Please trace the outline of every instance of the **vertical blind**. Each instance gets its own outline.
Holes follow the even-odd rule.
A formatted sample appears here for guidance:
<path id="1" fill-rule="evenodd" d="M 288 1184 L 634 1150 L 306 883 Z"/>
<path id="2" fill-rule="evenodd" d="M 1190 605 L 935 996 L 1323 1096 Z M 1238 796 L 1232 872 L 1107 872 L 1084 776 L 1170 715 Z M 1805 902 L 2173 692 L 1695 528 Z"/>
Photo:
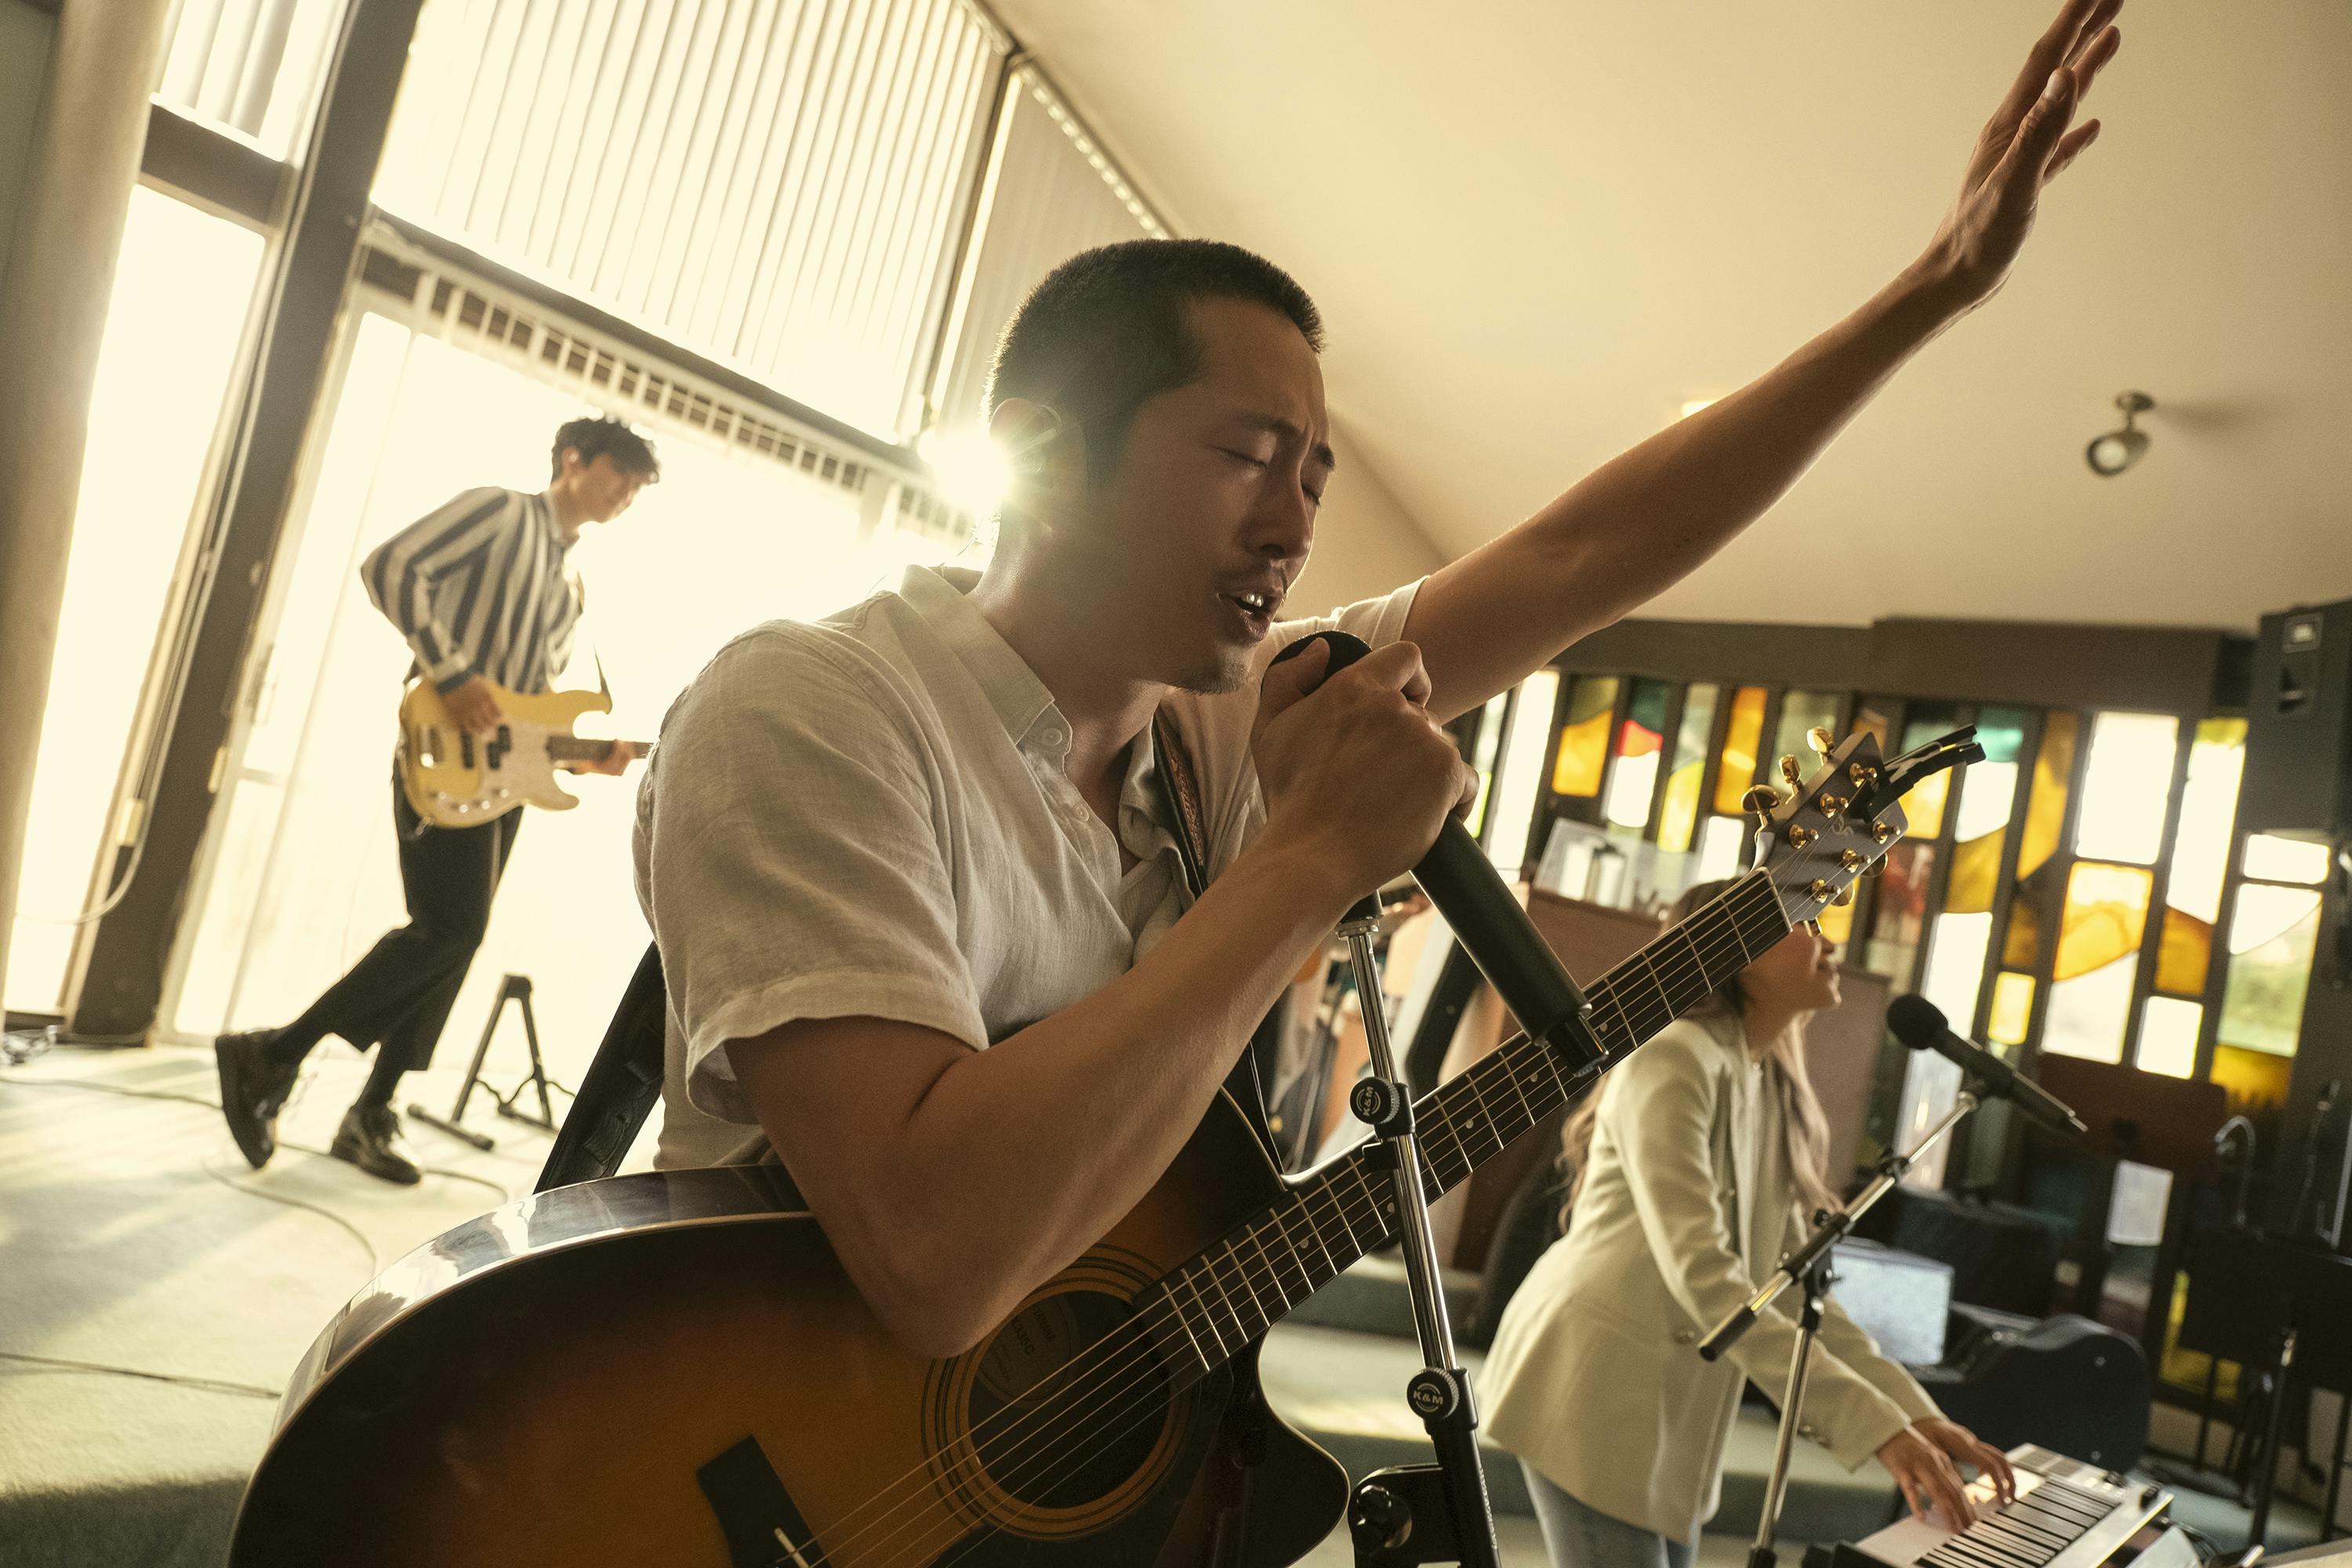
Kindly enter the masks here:
<path id="1" fill-rule="evenodd" d="M 946 299 L 949 272 L 1009 40 L 967 0 L 433 0 L 421 23 L 375 195 L 381 205 L 741 369 L 793 397 L 882 436 L 908 434 Z"/>
<path id="2" fill-rule="evenodd" d="M 312 94 L 324 55 L 348 0 L 172 0 L 154 89 L 155 98 L 178 110 L 242 134 L 273 157 L 284 159 L 308 127 Z"/>
<path id="3" fill-rule="evenodd" d="M 933 419 L 943 428 L 963 427 L 977 420 L 996 341 L 1005 322 L 1030 289 L 1061 261 L 1091 247 L 1149 237 L 1167 238 L 1168 229 L 1041 74 L 1024 65 L 1015 68 L 1007 89 L 983 188 L 984 225 L 965 262 L 939 376 L 932 389 Z"/>

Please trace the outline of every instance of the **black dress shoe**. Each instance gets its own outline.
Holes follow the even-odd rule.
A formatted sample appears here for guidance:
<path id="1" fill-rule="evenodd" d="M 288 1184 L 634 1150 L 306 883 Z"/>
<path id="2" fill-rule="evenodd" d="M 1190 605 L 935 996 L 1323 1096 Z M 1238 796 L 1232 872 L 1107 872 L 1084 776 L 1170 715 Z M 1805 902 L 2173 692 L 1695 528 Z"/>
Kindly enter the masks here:
<path id="1" fill-rule="evenodd" d="M 402 1184 L 416 1184 L 424 1173 L 404 1138 L 397 1112 L 390 1106 L 354 1104 L 346 1114 L 330 1147 L 331 1153 L 382 1179 Z"/>
<path id="2" fill-rule="evenodd" d="M 262 1168 L 275 1152 L 277 1118 L 299 1075 L 299 1065 L 279 1065 L 268 1053 L 283 1031 L 267 1029 L 222 1035 L 215 1042 L 224 1116 L 237 1145 L 252 1168 Z"/>

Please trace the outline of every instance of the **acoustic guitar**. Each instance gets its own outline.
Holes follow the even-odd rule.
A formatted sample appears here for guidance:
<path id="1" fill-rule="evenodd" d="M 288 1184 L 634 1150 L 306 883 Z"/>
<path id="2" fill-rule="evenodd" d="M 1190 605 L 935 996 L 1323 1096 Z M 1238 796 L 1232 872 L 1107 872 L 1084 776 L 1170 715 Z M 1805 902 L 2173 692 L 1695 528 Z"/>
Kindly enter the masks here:
<path id="1" fill-rule="evenodd" d="M 619 747 L 640 758 L 651 752 L 651 742 L 576 737 L 572 727 L 583 714 L 611 711 L 608 693 L 577 690 L 525 696 L 485 680 L 503 716 L 496 731 L 486 735 L 468 731 L 453 718 L 442 695 L 429 680 L 411 680 L 400 704 L 399 768 L 406 800 L 421 818 L 438 826 L 477 826 L 526 804 L 551 810 L 572 810 L 579 801 L 557 784 L 556 771 L 565 763 L 600 762 Z"/>
<path id="2" fill-rule="evenodd" d="M 1346 1472 L 1265 1407 L 1255 1358 L 1271 1324 L 1391 1234 L 1392 1184 L 1368 1145 L 1300 1175 L 1281 1174 L 1243 1112 L 1222 1093 L 1166 1173 L 1118 1226 L 966 1354 L 929 1361 L 893 1341 L 864 1302 L 778 1167 L 656 1172 L 584 1183 L 512 1202 L 430 1242 L 384 1271 L 331 1321 L 296 1370 L 235 1527 L 231 1568 L 324 1563 L 449 1568 L 980 1568 L 1295 1562 L 1335 1527 L 1349 1492 Z M 1967 748 L 1925 748 L 1880 770 L 1874 742 L 1856 735 L 1763 819 L 1754 868 L 1587 990 L 1599 1062 L 1521 1035 L 1417 1102 L 1424 1180 L 1432 1195 L 1446 1191 L 1834 899 L 1904 831 L 1899 793 Z"/>

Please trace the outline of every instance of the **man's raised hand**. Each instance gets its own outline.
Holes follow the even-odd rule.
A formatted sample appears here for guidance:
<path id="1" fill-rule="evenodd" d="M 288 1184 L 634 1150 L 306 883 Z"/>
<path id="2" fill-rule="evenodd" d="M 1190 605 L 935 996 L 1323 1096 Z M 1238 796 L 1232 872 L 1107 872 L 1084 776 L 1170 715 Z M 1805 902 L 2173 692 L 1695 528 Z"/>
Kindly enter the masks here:
<path id="1" fill-rule="evenodd" d="M 2041 191 L 2096 139 L 2101 124 L 2095 118 L 2075 126 L 2073 121 L 2094 80 L 2121 46 L 2120 30 L 2113 25 L 2124 0 L 2067 0 L 2053 24 L 2032 49 L 2022 69 L 1981 132 L 1969 163 L 1961 192 L 1932 241 L 1927 260 L 1961 310 L 1990 297 L 2003 282 L 2033 224 Z"/>

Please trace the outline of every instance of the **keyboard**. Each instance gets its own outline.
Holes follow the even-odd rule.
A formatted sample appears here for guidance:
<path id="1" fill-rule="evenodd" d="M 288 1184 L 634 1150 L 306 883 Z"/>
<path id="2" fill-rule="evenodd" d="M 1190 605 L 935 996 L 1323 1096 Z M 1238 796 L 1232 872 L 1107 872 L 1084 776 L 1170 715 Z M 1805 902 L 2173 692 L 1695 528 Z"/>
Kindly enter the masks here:
<path id="1" fill-rule="evenodd" d="M 2099 1568 L 2152 1521 L 2163 1517 L 2172 1502 L 2172 1494 L 2032 1445 L 2021 1445 L 2007 1455 L 2015 1473 L 2016 1499 L 2000 1505 L 1990 1479 L 1980 1477 L 1967 1487 L 1978 1517 L 1966 1530 L 1956 1531 L 1908 1516 L 1835 1554 L 1839 1563 L 1852 1564 L 1848 1552 L 1890 1568 Z"/>

